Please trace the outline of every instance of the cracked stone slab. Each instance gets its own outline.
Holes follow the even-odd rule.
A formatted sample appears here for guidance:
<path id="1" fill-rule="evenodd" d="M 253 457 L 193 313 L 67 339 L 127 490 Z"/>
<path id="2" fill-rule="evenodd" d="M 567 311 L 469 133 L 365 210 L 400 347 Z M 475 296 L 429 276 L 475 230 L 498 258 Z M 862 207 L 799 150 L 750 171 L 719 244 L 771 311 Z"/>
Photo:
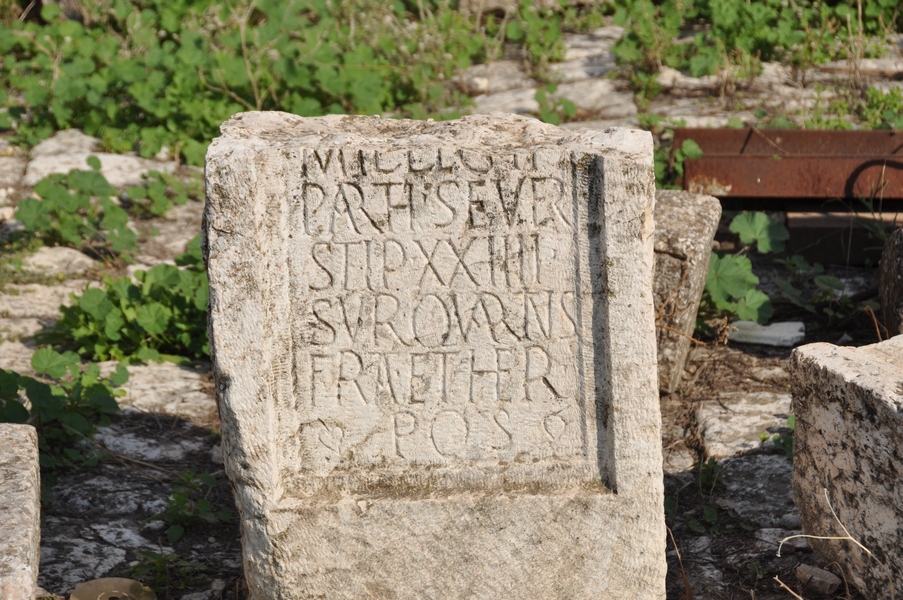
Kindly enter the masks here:
<path id="1" fill-rule="evenodd" d="M 34 253 L 23 260 L 23 266 L 30 270 L 43 272 L 48 275 L 82 275 L 87 271 L 97 269 L 101 264 L 82 253 L 72 248 L 60 246 L 43 246 Z"/>
<path id="2" fill-rule="evenodd" d="M 793 470 L 793 463 L 784 454 L 749 454 L 728 459 L 720 463 L 723 468 L 723 491 L 719 496 L 719 503 L 732 509 L 746 521 L 758 528 L 800 529 L 800 521 L 794 503 L 791 481 Z"/>
<path id="3" fill-rule="evenodd" d="M 903 459 L 903 335 L 882 342 L 857 348 L 835 346 L 825 343 L 810 344 L 796 349 L 791 358 L 793 411 L 796 416 L 794 476 L 794 494 L 805 533 L 818 536 L 843 536 L 837 519 L 854 538 L 871 551 L 871 557 L 854 544 L 829 540 L 809 540 L 811 547 L 826 559 L 844 565 L 848 580 L 867 597 L 884 597 L 891 583 L 882 564 L 889 570 L 894 589 L 903 590 L 903 558 L 899 551 L 903 544 L 903 486 L 900 469 Z"/>
<path id="4" fill-rule="evenodd" d="M 791 409 L 791 397 L 789 393 L 764 392 L 726 392 L 718 395 L 717 399 L 702 402 L 696 412 L 700 430 L 704 439 L 708 456 L 719 459 L 732 457 L 747 452 L 773 446 L 773 444 L 763 445 L 761 433 L 774 434 L 787 427 Z"/>
<path id="5" fill-rule="evenodd" d="M 150 171 L 173 173 L 177 165 L 173 162 L 166 163 L 126 154 L 114 154 L 96 151 L 100 144 L 98 139 L 88 136 L 78 130 L 73 129 L 58 132 L 52 137 L 34 147 L 22 182 L 26 187 L 31 187 L 48 175 L 55 173 L 67 173 L 73 169 L 88 170 L 87 160 L 89 156 L 96 156 L 101 162 L 101 172 L 111 185 L 118 188 L 143 183 L 142 176 Z"/>
<path id="6" fill-rule="evenodd" d="M 70 293 L 81 294 L 89 283 L 85 280 L 73 279 L 61 282 L 55 285 L 27 284 L 11 284 L 5 287 L 4 293 L 0 295 L 0 319 L 10 318 L 15 319 L 31 318 L 56 320 L 60 318 L 59 307 L 63 305 L 67 306 L 71 305 Z"/>
<path id="7" fill-rule="evenodd" d="M 487 598 L 665 598 L 665 573 L 662 462 L 655 354 L 652 290 L 654 192 L 650 135 L 630 130 L 570 132 L 514 115 L 473 116 L 441 123 L 344 116 L 305 119 L 281 113 L 244 113 L 226 122 L 207 154 L 206 255 L 211 286 L 211 340 L 225 459 L 242 517 L 245 575 L 252 598 L 366 597 Z"/>
<path id="8" fill-rule="evenodd" d="M 29 425 L 0 423 L 0 525 L 0 598 L 7 600 L 34 600 L 37 591 L 40 539 L 40 477 L 38 459 L 38 441 L 36 429 Z"/>
<path id="9" fill-rule="evenodd" d="M 127 394 L 117 400 L 121 407 L 147 413 L 156 413 L 183 418 L 200 427 L 210 427 L 218 422 L 217 411 L 207 366 L 189 367 L 166 362 L 127 366 L 130 378 L 122 388 Z M 107 374 L 113 371 L 118 363 L 114 362 L 101 363 L 102 373 Z"/>

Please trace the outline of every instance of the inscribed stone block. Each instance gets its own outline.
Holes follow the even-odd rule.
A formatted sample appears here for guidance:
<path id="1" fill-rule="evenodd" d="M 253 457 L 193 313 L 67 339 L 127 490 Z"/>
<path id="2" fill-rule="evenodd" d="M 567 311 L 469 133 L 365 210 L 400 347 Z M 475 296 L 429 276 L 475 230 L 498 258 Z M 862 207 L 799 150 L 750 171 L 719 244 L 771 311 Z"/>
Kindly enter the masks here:
<path id="1" fill-rule="evenodd" d="M 658 190 L 656 194 L 655 217 L 655 268 L 653 280 L 657 330 L 659 388 L 667 394 L 677 389 L 686 361 L 695 327 L 697 312 L 705 285 L 713 239 L 721 216 L 721 204 L 716 198 L 702 194 L 672 190 Z"/>
<path id="2" fill-rule="evenodd" d="M 210 332 L 226 467 L 233 484 L 242 521 L 245 572 L 252 598 L 664 598 L 665 534 L 652 292 L 653 236 L 652 144 L 648 133 L 625 130 L 572 133 L 522 117 L 491 115 L 440 123 L 339 116 L 306 119 L 281 113 L 245 113 L 228 121 L 208 151 L 205 245 L 210 281 Z"/>
<path id="3" fill-rule="evenodd" d="M 40 546 L 40 480 L 36 429 L 29 425 L 0 423 L 0 506 L 0 597 L 4 600 L 33 600 L 36 593 Z"/>
<path id="4" fill-rule="evenodd" d="M 851 541 L 808 538 L 809 545 L 826 559 L 842 566 L 846 579 L 868 598 L 890 598 L 890 589 L 903 590 L 903 477 L 903 335 L 882 342 L 857 348 L 840 347 L 825 343 L 810 344 L 796 349 L 791 358 L 792 410 L 796 417 L 794 437 L 794 496 L 804 533 L 816 536 L 845 537 L 845 530 L 871 552 L 872 557 Z"/>

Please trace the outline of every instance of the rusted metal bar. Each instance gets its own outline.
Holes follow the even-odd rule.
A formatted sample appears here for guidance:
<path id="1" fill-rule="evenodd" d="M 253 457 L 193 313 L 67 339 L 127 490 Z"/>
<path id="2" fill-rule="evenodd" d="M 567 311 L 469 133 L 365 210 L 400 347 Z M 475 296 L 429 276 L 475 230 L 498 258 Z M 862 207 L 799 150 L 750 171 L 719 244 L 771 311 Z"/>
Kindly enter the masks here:
<path id="1" fill-rule="evenodd" d="M 694 140 L 704 153 L 700 159 L 687 159 L 684 164 L 683 186 L 686 190 L 710 194 L 747 208 L 790 208 L 789 204 L 796 206 L 807 205 L 810 210 L 829 200 L 854 201 L 862 199 L 884 204 L 887 209 L 903 205 L 903 134 L 887 131 L 762 130 L 748 128 L 744 129 L 676 129 L 674 137 L 674 147 L 679 149 L 685 140 Z M 831 209 L 839 210 L 835 202 Z"/>

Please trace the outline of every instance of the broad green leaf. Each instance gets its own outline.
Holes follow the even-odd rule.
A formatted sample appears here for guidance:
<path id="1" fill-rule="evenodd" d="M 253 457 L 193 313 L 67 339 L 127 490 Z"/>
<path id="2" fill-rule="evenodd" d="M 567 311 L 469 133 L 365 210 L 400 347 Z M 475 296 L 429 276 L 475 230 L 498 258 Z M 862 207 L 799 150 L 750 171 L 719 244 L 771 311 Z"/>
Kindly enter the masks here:
<path id="1" fill-rule="evenodd" d="M 153 336 L 159 335 L 165 332 L 172 313 L 170 309 L 163 305 L 155 302 L 141 306 L 136 310 L 136 321 L 147 333 Z"/>
<path id="2" fill-rule="evenodd" d="M 0 398 L 0 422 L 7 423 L 26 423 L 29 418 L 29 411 L 16 399 L 6 399 Z"/>
<path id="3" fill-rule="evenodd" d="M 767 295 L 758 290 L 750 289 L 737 303 L 736 314 L 742 320 L 751 320 L 764 325 L 771 317 L 773 313 L 773 309 L 770 300 Z"/>
<path id="4" fill-rule="evenodd" d="M 93 431 L 93 425 L 80 413 L 72 411 L 67 411 L 60 415 L 59 420 L 64 426 L 83 436 L 89 436 Z"/>
<path id="5" fill-rule="evenodd" d="M 92 288 L 85 291 L 78 302 L 78 306 L 87 313 L 98 320 L 104 319 L 114 307 L 108 298 L 106 293 L 100 289 Z"/>
<path id="6" fill-rule="evenodd" d="M 40 348 L 33 355 L 31 361 L 32 368 L 39 374 L 46 375 L 54 379 L 62 378 L 66 373 L 69 367 L 78 363 L 78 356 L 68 352 L 63 354 L 57 352 L 50 348 Z"/>
<path id="7" fill-rule="evenodd" d="M 749 290 L 754 289 L 759 280 L 752 272 L 752 266 L 750 260 L 744 256 L 734 255 L 726 255 L 722 257 L 712 252 L 710 259 L 710 264 L 706 279 L 706 284 L 705 288 L 716 303 L 729 302 L 731 298 L 743 298 Z"/>
<path id="8" fill-rule="evenodd" d="M 128 381 L 129 377 L 129 373 L 126 367 L 122 364 L 118 364 L 114 372 L 109 376 L 109 380 L 112 385 L 116 387 L 119 387 L 123 385 Z"/>
<path id="9" fill-rule="evenodd" d="M 0 399 L 12 399 L 18 397 L 19 381 L 20 377 L 15 371 L 0 369 Z"/>
<path id="10" fill-rule="evenodd" d="M 758 252 L 764 254 L 774 252 L 782 252 L 789 237 L 789 233 L 784 225 L 769 218 L 764 212 L 745 212 L 735 217 L 730 224 L 730 230 L 739 235 L 742 242 L 750 245 L 755 244 Z"/>

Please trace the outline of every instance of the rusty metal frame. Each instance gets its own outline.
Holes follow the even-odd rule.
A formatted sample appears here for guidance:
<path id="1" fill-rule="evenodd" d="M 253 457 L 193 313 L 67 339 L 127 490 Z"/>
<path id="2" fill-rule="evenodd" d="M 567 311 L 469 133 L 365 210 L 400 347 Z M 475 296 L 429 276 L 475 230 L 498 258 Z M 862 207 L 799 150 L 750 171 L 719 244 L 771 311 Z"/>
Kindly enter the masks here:
<path id="1" fill-rule="evenodd" d="M 721 198 L 725 208 L 749 208 L 785 210 L 842 210 L 859 206 L 858 200 L 869 200 L 887 210 L 903 210 L 903 134 L 887 130 L 857 131 L 767 130 L 749 127 L 742 129 L 675 129 L 673 148 L 679 148 L 685 140 L 694 140 L 703 151 L 702 158 L 685 160 L 682 187 L 690 191 L 710 194 Z"/>

